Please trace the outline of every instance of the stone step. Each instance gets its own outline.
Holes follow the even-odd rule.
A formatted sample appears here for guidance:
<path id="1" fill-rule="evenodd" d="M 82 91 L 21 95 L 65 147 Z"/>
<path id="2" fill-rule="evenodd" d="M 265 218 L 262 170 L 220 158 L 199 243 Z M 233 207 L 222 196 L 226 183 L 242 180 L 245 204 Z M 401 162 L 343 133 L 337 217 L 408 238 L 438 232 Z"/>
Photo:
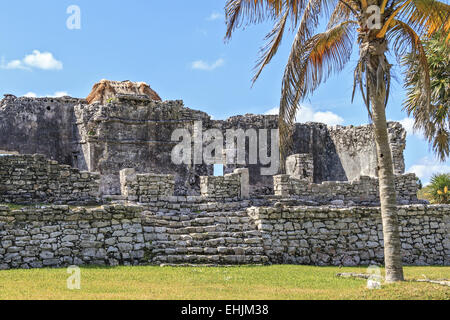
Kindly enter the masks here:
<path id="1" fill-rule="evenodd" d="M 196 218 L 188 220 L 179 221 L 162 219 L 146 219 L 144 224 L 148 225 L 168 227 L 176 228 L 191 227 L 197 227 L 213 225 L 218 224 L 253 224 L 254 220 L 248 217 L 209 217 L 207 218 Z"/>
<path id="2" fill-rule="evenodd" d="M 196 240 L 189 240 L 185 241 L 179 240 L 157 241 L 153 241 L 151 247 L 156 249 L 175 248 L 183 248 L 194 247 L 207 248 L 230 247 L 262 247 L 263 243 L 262 239 L 257 237 L 253 238 L 236 238 L 228 237 L 226 238 L 219 238 L 206 240 L 202 241 Z"/>
<path id="3" fill-rule="evenodd" d="M 192 255 L 158 255 L 153 258 L 152 262 L 156 264 L 206 264 L 219 265 L 238 265 L 253 264 L 257 263 L 262 264 L 266 264 L 269 262 L 269 258 L 264 255 L 199 255 L 196 254 Z"/>
<path id="4" fill-rule="evenodd" d="M 127 200 L 127 197 L 120 195 L 103 195 L 102 198 L 103 200 L 110 201 L 123 201 Z"/>
<path id="5" fill-rule="evenodd" d="M 218 267 L 225 268 L 230 267 L 234 267 L 237 265 L 223 264 L 195 264 L 183 263 L 175 264 L 177 263 L 172 264 L 168 263 L 163 263 L 165 264 L 160 264 L 160 267 L 178 267 L 176 268 L 191 267 L 201 268 L 203 267 L 207 268 L 214 267 Z M 254 267 L 260 266 L 264 266 L 264 264 L 256 263 L 252 263 L 251 266 Z M 266 263 L 266 265 L 268 264 L 270 263 Z"/>
<path id="6" fill-rule="evenodd" d="M 219 232 L 197 233 L 171 234 L 165 231 L 151 234 L 147 235 L 145 238 L 146 241 L 203 241 L 210 240 L 231 239 L 261 239 L 261 235 L 259 231 L 255 230 L 244 230 L 246 231 L 226 232 Z M 250 243 L 250 240 L 247 242 Z"/>
<path id="7" fill-rule="evenodd" d="M 223 232 L 237 232 L 252 231 L 257 230 L 257 226 L 249 224 L 214 224 L 216 225 L 198 226 L 192 226 L 179 228 L 165 227 L 161 227 L 164 229 L 156 229 L 163 233 L 172 234 L 193 234 L 200 233 Z"/>
<path id="8" fill-rule="evenodd" d="M 214 212 L 192 213 L 185 214 L 183 213 L 175 212 L 172 214 L 163 214 L 149 215 L 147 219 L 152 219 L 164 221 L 191 221 L 197 219 L 206 219 L 211 218 L 215 219 L 226 218 L 234 219 L 239 218 L 247 218 L 249 217 L 246 211 L 237 211 L 235 212 Z"/>
<path id="9" fill-rule="evenodd" d="M 220 246 L 218 247 L 171 247 L 156 249 L 158 248 L 153 248 L 152 252 L 154 256 L 155 255 L 204 255 L 264 255 L 264 247 L 237 247 L 239 246 L 232 247 L 228 247 Z"/>
<path id="10" fill-rule="evenodd" d="M 245 226 L 252 229 L 256 229 L 256 225 L 252 219 L 248 217 L 236 218 L 216 217 L 214 218 L 198 218 L 190 220 L 182 221 L 178 221 L 155 219 L 146 219 L 144 225 L 148 227 L 163 228 L 179 229 L 194 228 L 211 227 L 216 226 L 230 226 L 230 228 L 236 228 L 241 226 Z"/>
<path id="11" fill-rule="evenodd" d="M 194 220 L 190 221 L 181 221 L 183 222 L 178 221 L 156 220 L 150 220 L 152 221 L 146 220 L 145 225 L 159 227 L 181 228 L 192 227 L 201 227 L 221 224 L 226 225 L 242 225 L 240 224 L 254 225 L 253 219 L 245 218 L 241 218 L 238 220 L 229 220 L 225 221 L 215 220 L 212 219 L 207 221 L 205 219 L 201 224 Z"/>

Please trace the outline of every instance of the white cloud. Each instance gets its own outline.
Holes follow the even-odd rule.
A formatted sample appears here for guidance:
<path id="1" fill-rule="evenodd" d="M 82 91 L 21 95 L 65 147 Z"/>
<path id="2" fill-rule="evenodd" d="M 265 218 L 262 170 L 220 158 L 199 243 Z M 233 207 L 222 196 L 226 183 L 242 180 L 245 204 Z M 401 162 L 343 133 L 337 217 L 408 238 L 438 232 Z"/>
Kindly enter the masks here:
<path id="1" fill-rule="evenodd" d="M 432 175 L 442 173 L 450 173 L 450 163 L 443 163 L 426 157 L 420 160 L 418 164 L 413 165 L 407 172 L 410 173 L 415 173 L 421 180 L 424 184 L 428 184 L 430 182 Z"/>
<path id="2" fill-rule="evenodd" d="M 208 63 L 202 60 L 193 61 L 191 65 L 192 69 L 199 70 L 208 71 L 212 71 L 224 65 L 225 64 L 225 60 L 221 58 L 212 63 Z"/>
<path id="3" fill-rule="evenodd" d="M 21 60 L 13 60 L 6 63 L 4 58 L 2 58 L 1 69 L 19 69 L 30 70 L 33 68 L 44 70 L 59 70 L 63 69 L 63 63 L 54 58 L 53 54 L 49 52 L 41 52 L 35 49 L 31 54 L 27 55 Z"/>
<path id="4" fill-rule="evenodd" d="M 323 112 L 319 111 L 318 112 L 314 111 L 312 107 L 306 106 L 301 106 L 297 114 L 296 118 L 296 122 L 298 123 L 315 122 L 324 123 L 328 125 L 341 125 L 344 123 L 344 119 L 336 114 L 332 112 L 328 111 Z M 266 114 L 279 115 L 279 108 L 274 108 L 264 113 Z"/>
<path id="5" fill-rule="evenodd" d="M 63 66 L 62 62 L 59 61 L 54 58 L 52 53 L 48 52 L 43 52 L 42 54 L 39 50 L 34 50 L 32 54 L 26 56 L 23 61 L 27 65 L 31 67 L 33 67 L 45 70 L 60 70 L 64 67 Z"/>
<path id="6" fill-rule="evenodd" d="M 24 97 L 36 98 L 37 97 L 36 93 L 32 92 L 29 92 L 25 94 Z"/>
<path id="7" fill-rule="evenodd" d="M 14 60 L 7 63 L 5 63 L 5 61 L 4 57 L 2 57 L 1 68 L 4 69 L 16 69 L 29 70 L 29 68 L 25 67 L 20 60 Z"/>
<path id="8" fill-rule="evenodd" d="M 266 115 L 278 115 L 279 113 L 279 108 L 273 108 L 264 113 Z"/>
<path id="9" fill-rule="evenodd" d="M 66 96 L 70 96 L 69 95 L 66 91 L 57 91 L 53 94 L 48 94 L 43 96 L 39 96 L 35 93 L 33 92 L 29 92 L 24 95 L 24 97 L 34 98 L 41 97 L 46 97 L 57 98 Z"/>
<path id="10" fill-rule="evenodd" d="M 63 91 L 58 91 L 56 92 L 52 95 L 47 95 L 50 97 L 62 97 L 70 95 L 67 92 Z"/>
<path id="11" fill-rule="evenodd" d="M 218 20 L 224 17 L 224 15 L 220 13 L 216 12 L 214 12 L 206 19 L 209 21 L 213 21 Z"/>
<path id="12" fill-rule="evenodd" d="M 336 114 L 333 113 L 329 111 L 325 111 L 327 112 L 318 112 L 314 113 L 312 121 L 317 122 L 325 123 L 329 125 L 342 125 L 344 121 L 344 119 Z M 300 117 L 301 119 L 301 115 L 300 113 Z"/>
<path id="13" fill-rule="evenodd" d="M 397 122 L 400 122 L 407 132 L 407 135 L 410 136 L 414 136 L 418 138 L 423 139 L 423 135 L 421 131 L 419 130 L 414 130 L 414 124 L 415 122 L 413 118 L 406 118 Z"/>

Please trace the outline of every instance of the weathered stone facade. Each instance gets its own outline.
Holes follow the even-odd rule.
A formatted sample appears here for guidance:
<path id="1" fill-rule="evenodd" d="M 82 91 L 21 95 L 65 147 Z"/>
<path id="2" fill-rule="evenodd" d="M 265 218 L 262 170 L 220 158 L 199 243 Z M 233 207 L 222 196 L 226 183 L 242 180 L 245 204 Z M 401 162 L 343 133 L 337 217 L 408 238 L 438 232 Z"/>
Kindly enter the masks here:
<path id="1" fill-rule="evenodd" d="M 351 181 L 361 176 L 377 177 L 376 148 L 371 125 L 355 126 L 329 126 L 319 123 L 297 123 L 294 128 L 293 137 L 293 145 L 291 149 L 291 154 L 308 154 L 313 156 L 313 182 L 320 183 L 327 181 Z M 224 131 L 228 129 L 278 129 L 278 116 L 272 115 L 256 115 L 248 114 L 243 116 L 235 116 L 223 121 L 212 121 L 211 125 Z M 388 122 L 389 139 L 391 145 L 395 175 L 399 175 L 405 173 L 405 168 L 403 152 L 406 146 L 406 132 L 400 123 Z M 251 194 L 273 194 L 273 183 L 272 176 L 264 176 L 260 174 L 261 165 L 248 165 L 250 176 Z M 229 173 L 240 166 L 234 165 L 225 165 L 225 173 Z M 247 163 L 249 148 L 247 144 Z M 248 137 L 246 143 L 250 143 Z"/>
<path id="2" fill-rule="evenodd" d="M 120 194 L 120 182 L 119 171 L 126 168 L 134 168 L 139 173 L 175 174 L 176 188 L 176 194 L 193 194 L 194 187 L 199 185 L 199 176 L 204 175 L 212 175 L 212 166 L 198 165 L 175 165 L 171 159 L 171 153 L 177 143 L 170 140 L 175 129 L 190 127 L 196 121 L 209 118 L 205 113 L 184 108 L 181 101 L 175 101 L 157 102 L 149 99 L 124 96 L 120 96 L 116 101 L 103 105 L 97 103 L 89 105 L 82 104 L 75 106 L 75 112 L 80 139 L 77 159 L 81 161 L 75 166 L 84 168 L 90 171 L 100 172 L 102 180 L 101 185 L 103 194 Z"/>
<path id="3" fill-rule="evenodd" d="M 121 189 L 121 194 L 129 201 L 145 203 L 158 201 L 158 198 L 163 197 L 174 196 L 174 187 L 175 183 L 173 175 L 143 174 L 136 174 L 135 169 L 125 169 L 120 171 Z"/>
<path id="4" fill-rule="evenodd" d="M 162 101 L 148 86 L 129 82 L 102 82 L 95 87 L 88 100 L 69 98 L 19 98 L 8 95 L 0 102 L 0 150 L 21 153 L 0 158 L 0 203 L 33 204 L 17 211 L 0 204 L 0 269 L 54 267 L 73 265 L 244 264 L 286 263 L 320 265 L 362 265 L 383 263 L 383 239 L 378 191 L 376 150 L 371 125 L 356 127 L 328 126 L 317 123 L 296 124 L 293 136 L 294 144 L 287 162 L 287 175 L 265 175 L 260 173 L 267 165 L 249 163 L 250 151 L 262 146 L 262 139 L 268 139 L 268 146 L 262 150 L 272 154 L 273 141 L 270 132 L 278 127 L 278 116 L 249 115 L 232 117 L 226 120 L 213 120 L 205 113 L 184 107 L 182 101 Z M 399 123 L 389 123 L 389 136 L 393 157 L 399 206 L 397 210 L 401 226 L 403 259 L 406 264 L 424 265 L 429 264 L 450 265 L 450 206 L 427 206 L 417 200 L 417 183 L 415 175 L 405 175 L 403 153 L 407 134 Z M 175 164 L 172 160 L 172 150 L 179 141 L 173 141 L 172 133 L 183 128 L 191 138 L 195 148 L 195 137 L 200 137 L 200 147 L 205 147 L 204 130 L 213 129 L 224 134 L 224 155 L 235 151 L 233 135 L 226 135 L 230 131 L 244 133 L 244 141 L 235 141 L 245 146 L 245 163 L 224 163 L 225 177 L 213 177 L 213 166 L 204 164 Z M 107 204 L 93 208 L 62 205 L 79 204 Z M 254 132 L 268 129 L 266 136 Z M 42 153 L 33 156 L 25 153 Z"/>
<path id="5" fill-rule="evenodd" d="M 249 176 L 248 169 L 237 169 L 232 173 L 221 176 L 202 176 L 200 181 L 201 195 L 206 198 L 227 201 L 245 199 L 249 197 Z"/>
<path id="6" fill-rule="evenodd" d="M 42 155 L 9 155 L 5 156 L 0 156 L 0 202 L 14 203 L 19 204 L 44 203 L 71 204 L 94 204 L 99 202 L 99 185 L 100 175 L 89 172 L 81 172 L 77 169 L 66 165 L 59 165 L 55 160 L 48 160 Z"/>
<path id="7" fill-rule="evenodd" d="M 113 265 L 180 264 L 238 264 L 285 263 L 344 266 L 378 264 L 383 262 L 383 247 L 380 213 L 378 208 L 283 207 L 248 207 L 251 202 L 185 204 L 183 209 L 178 202 L 165 201 L 157 211 L 152 211 L 145 207 L 116 205 L 93 208 L 70 208 L 66 206 L 51 206 L 13 210 L 0 205 L 0 269 L 21 268 L 58 267 L 72 265 Z M 405 264 L 424 265 L 450 265 L 450 206 L 427 206 L 419 205 L 399 207 L 398 212 L 400 218 L 403 258 Z"/>
<path id="8" fill-rule="evenodd" d="M 298 179 L 288 175 L 280 175 L 273 177 L 274 183 L 275 195 L 285 197 L 295 196 L 307 200 L 313 201 L 322 204 L 328 204 L 334 202 L 339 202 L 343 205 L 379 205 L 379 188 L 378 179 L 365 176 L 362 176 L 351 182 L 324 182 L 321 184 L 312 183 L 306 180 Z M 396 181 L 397 199 L 399 204 L 409 204 L 418 202 L 417 196 L 418 188 L 417 179 L 415 174 L 408 174 L 396 176 Z"/>
<path id="9" fill-rule="evenodd" d="M 354 126 L 328 126 L 323 124 L 311 123 L 297 124 L 293 137 L 294 147 L 291 154 L 312 154 L 314 161 L 314 183 L 321 183 L 325 181 L 351 181 L 361 176 L 377 177 L 377 172 L 376 149 L 372 125 Z M 395 175 L 403 174 L 405 169 L 403 152 L 406 146 L 406 132 L 399 122 L 389 122 L 388 126 L 389 138 L 391 146 L 394 166 Z"/>
<path id="10" fill-rule="evenodd" d="M 277 263 L 347 266 L 378 264 L 384 263 L 383 237 L 380 208 L 356 207 L 339 209 L 326 207 L 275 207 L 265 208 L 248 208 L 248 213 L 254 220 L 262 234 L 265 252 L 272 262 Z M 403 263 L 410 265 L 450 265 L 450 205 L 436 206 L 415 205 L 399 207 L 397 211 L 400 223 L 400 232 L 402 247 Z"/>
<path id="11" fill-rule="evenodd" d="M 101 192 L 105 195 L 120 195 L 120 169 L 135 168 L 138 173 L 175 174 L 175 194 L 180 195 L 200 195 L 200 176 L 213 175 L 212 165 L 174 165 L 171 160 L 171 151 L 177 143 L 170 139 L 174 129 L 186 129 L 193 133 L 195 121 L 201 121 L 204 129 L 219 129 L 225 134 L 226 130 L 273 129 L 278 128 L 278 117 L 271 115 L 248 115 L 232 117 L 226 120 L 213 120 L 205 113 L 184 107 L 182 101 L 157 101 L 146 95 L 117 94 L 112 98 L 106 99 L 102 96 L 101 101 L 88 104 L 86 100 L 67 97 L 59 98 L 18 98 L 8 94 L 0 103 L 0 150 L 16 151 L 22 154 L 42 154 L 51 159 L 84 171 L 99 172 L 101 176 Z M 351 181 L 362 175 L 376 177 L 376 151 L 371 125 L 356 127 L 328 126 L 318 123 L 295 124 L 292 154 L 312 154 L 314 166 L 313 181 L 318 184 L 327 181 Z M 272 176 L 261 175 L 262 164 L 247 164 L 245 165 L 225 165 L 225 173 L 230 173 L 239 168 L 249 168 L 250 194 L 273 194 Z M 396 174 L 404 174 L 403 152 L 406 142 L 406 133 L 399 123 L 389 123 L 389 135 Z M 247 137 L 247 161 L 250 141 Z"/>
<path id="12" fill-rule="evenodd" d="M 287 157 L 286 162 L 286 174 L 294 178 L 308 181 L 313 183 L 314 173 L 314 160 L 312 154 L 295 154 Z"/>
<path id="13" fill-rule="evenodd" d="M 143 96 L 146 98 L 157 101 L 161 101 L 161 99 L 157 93 L 153 90 L 150 87 L 147 83 L 142 82 L 136 83 L 129 81 L 112 81 L 104 79 L 94 85 L 92 91 L 86 99 L 89 104 L 96 102 L 103 104 L 107 104 L 109 100 L 114 100 L 117 96 L 122 94 L 128 95 Z"/>
<path id="14" fill-rule="evenodd" d="M 135 264 L 143 258 L 145 245 L 141 215 L 142 209 L 131 207 L 108 207 L 88 210 L 84 208 L 71 209 L 67 206 L 50 206 L 39 209 L 27 209 L 12 212 L 6 207 L 0 205 L 0 269 L 15 268 L 34 268 L 92 264 L 101 265 Z"/>
<path id="15" fill-rule="evenodd" d="M 8 94 L 0 103 L 0 150 L 11 151 L 16 151 L 22 154 L 43 154 L 49 159 L 58 161 L 60 163 L 77 167 L 73 160 L 74 142 L 77 140 L 75 126 L 74 105 L 81 103 L 85 103 L 85 100 L 67 97 L 57 98 L 38 98 L 16 97 Z M 79 168 L 82 170 L 87 170 L 87 168 Z"/>

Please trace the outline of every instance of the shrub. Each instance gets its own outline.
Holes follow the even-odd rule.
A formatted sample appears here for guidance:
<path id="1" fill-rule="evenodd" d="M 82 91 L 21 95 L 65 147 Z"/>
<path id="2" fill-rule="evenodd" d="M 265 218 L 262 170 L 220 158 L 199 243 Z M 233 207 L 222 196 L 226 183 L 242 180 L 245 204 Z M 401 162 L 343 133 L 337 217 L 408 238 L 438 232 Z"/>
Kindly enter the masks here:
<path id="1" fill-rule="evenodd" d="M 429 187 L 429 192 L 433 203 L 438 204 L 450 204 L 450 174 L 437 174 L 432 177 L 430 186 Z"/>

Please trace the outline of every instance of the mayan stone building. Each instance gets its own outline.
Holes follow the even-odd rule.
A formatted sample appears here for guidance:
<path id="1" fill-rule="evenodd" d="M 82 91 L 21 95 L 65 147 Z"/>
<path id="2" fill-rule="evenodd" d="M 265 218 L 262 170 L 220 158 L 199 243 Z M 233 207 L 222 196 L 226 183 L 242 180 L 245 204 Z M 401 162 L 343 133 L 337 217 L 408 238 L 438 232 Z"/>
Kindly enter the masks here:
<path id="1" fill-rule="evenodd" d="M 0 103 L 0 269 L 55 267 L 77 265 L 222 265 L 279 263 L 344 266 L 383 264 L 383 233 L 379 203 L 376 150 L 371 126 L 348 127 L 311 123 L 295 125 L 292 153 L 286 160 L 286 173 L 261 174 L 268 169 L 267 161 L 252 163 L 253 152 L 258 149 L 271 156 L 277 144 L 267 130 L 277 131 L 278 117 L 271 115 L 243 115 L 215 121 L 206 113 L 185 107 L 182 101 L 165 101 L 145 83 L 121 82 L 101 80 L 86 98 L 29 98 L 7 95 Z M 417 199 L 418 184 L 415 174 L 406 174 L 403 155 L 406 144 L 406 132 L 399 123 L 390 123 L 388 128 L 394 166 L 403 263 L 413 265 L 450 265 L 450 205 L 430 205 Z M 178 163 L 173 161 L 172 153 L 178 142 L 172 135 L 179 129 L 193 137 L 200 138 L 200 147 L 207 147 L 206 131 L 220 133 L 225 147 L 214 163 L 224 165 L 224 176 L 213 176 L 213 164 Z M 240 162 L 227 162 L 224 156 L 235 152 L 240 144 L 245 146 Z M 267 134 L 257 136 L 255 129 Z M 235 135 L 242 132 L 240 140 Z"/>
<path id="2" fill-rule="evenodd" d="M 202 121 L 203 130 L 216 129 L 224 132 L 228 129 L 277 129 L 279 117 L 271 115 L 246 115 L 232 117 L 226 120 L 214 120 L 206 113 L 186 108 L 181 101 L 162 101 L 158 94 L 145 83 L 102 81 L 94 85 L 90 95 L 85 99 L 67 97 L 57 98 L 29 98 L 7 95 L 0 103 L 0 150 L 25 154 L 41 154 L 52 160 L 86 171 L 101 173 L 101 194 L 120 194 L 119 171 L 131 167 L 142 173 L 175 174 L 176 183 L 175 192 L 181 195 L 199 195 L 200 176 L 212 175 L 213 167 L 206 165 L 174 165 L 170 159 L 171 152 L 175 144 L 171 139 L 172 132 L 179 127 L 193 130 L 195 122 Z M 370 125 L 358 127 L 329 126 L 317 123 L 307 123 L 295 125 L 292 154 L 309 154 L 313 162 L 312 181 L 316 183 L 327 181 L 351 181 L 361 176 L 376 177 L 376 150 Z M 406 143 L 406 133 L 399 123 L 389 123 L 389 133 L 396 174 L 403 174 L 405 169 L 403 154 Z M 261 176 L 260 171 L 261 165 L 248 164 L 243 166 L 225 164 L 225 174 L 239 167 L 247 167 L 250 172 L 250 187 L 252 193 L 273 194 L 273 181 L 271 176 Z M 247 153 L 249 147 L 247 138 Z"/>

